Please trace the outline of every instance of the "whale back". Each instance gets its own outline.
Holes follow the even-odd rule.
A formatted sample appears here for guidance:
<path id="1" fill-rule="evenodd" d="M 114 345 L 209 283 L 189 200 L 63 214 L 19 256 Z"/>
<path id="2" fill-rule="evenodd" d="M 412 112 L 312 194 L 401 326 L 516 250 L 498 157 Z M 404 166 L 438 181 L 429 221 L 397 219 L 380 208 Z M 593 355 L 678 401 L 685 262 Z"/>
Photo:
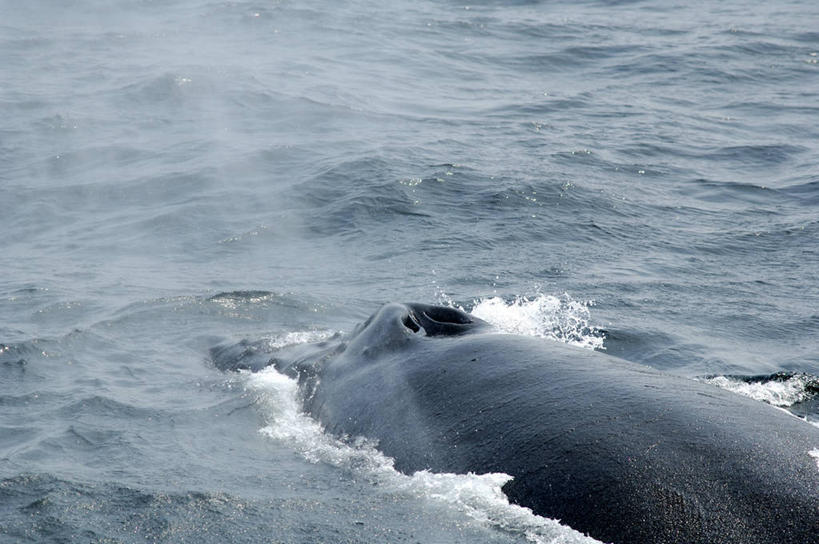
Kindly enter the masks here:
<path id="1" fill-rule="evenodd" d="M 505 472 L 515 478 L 503 488 L 512 501 L 606 541 L 640 543 L 807 543 L 819 536 L 819 469 L 808 451 L 819 446 L 819 429 L 779 410 L 703 383 L 661 373 L 611 356 L 538 339 L 490 333 L 478 330 L 431 336 L 414 331 L 402 341 L 362 358 L 361 352 L 346 350 L 324 365 L 319 386 L 305 402 L 305 408 L 334 434 L 378 439 L 379 449 L 394 459 L 396 468 L 406 473 L 426 469 L 438 472 Z"/>
<path id="2" fill-rule="evenodd" d="M 271 354 L 260 345 L 244 343 L 211 351 L 217 368 L 257 370 L 270 363 L 299 381 L 303 408 L 335 435 L 373 438 L 382 452 L 394 459 L 396 469 L 406 473 L 422 470 L 458 473 L 504 472 L 514 477 L 503 488 L 510 500 L 543 516 L 558 519 L 602 541 L 628 544 L 806 544 L 816 542 L 819 534 L 819 467 L 814 456 L 819 449 L 819 429 L 783 411 L 707 384 L 667 374 L 602 353 L 535 338 L 495 333 L 487 323 L 456 309 L 396 303 L 386 305 L 347 336 L 336 336 L 318 344 L 292 346 Z"/>

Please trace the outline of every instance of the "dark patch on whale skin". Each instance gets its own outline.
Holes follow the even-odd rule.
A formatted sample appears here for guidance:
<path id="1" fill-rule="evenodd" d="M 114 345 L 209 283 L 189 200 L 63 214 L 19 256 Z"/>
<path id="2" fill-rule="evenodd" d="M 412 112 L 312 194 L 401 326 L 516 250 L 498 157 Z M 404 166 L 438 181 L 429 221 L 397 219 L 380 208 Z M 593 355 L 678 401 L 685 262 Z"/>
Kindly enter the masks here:
<path id="1" fill-rule="evenodd" d="M 494 333 L 487 323 L 454 309 L 417 304 L 387 304 L 333 348 L 328 345 L 312 356 L 272 360 L 278 369 L 300 380 L 305 409 L 335 435 L 364 436 L 378 440 L 380 450 L 395 459 L 395 468 L 408 474 L 425 468 L 437 472 L 504 472 L 515 477 L 503 487 L 510 500 L 606 542 L 638 544 L 804 544 L 815 541 L 819 532 L 819 468 L 807 452 L 819 447 L 819 429 L 779 410 L 710 385 L 670 375 L 611 356 L 540 339 Z"/>

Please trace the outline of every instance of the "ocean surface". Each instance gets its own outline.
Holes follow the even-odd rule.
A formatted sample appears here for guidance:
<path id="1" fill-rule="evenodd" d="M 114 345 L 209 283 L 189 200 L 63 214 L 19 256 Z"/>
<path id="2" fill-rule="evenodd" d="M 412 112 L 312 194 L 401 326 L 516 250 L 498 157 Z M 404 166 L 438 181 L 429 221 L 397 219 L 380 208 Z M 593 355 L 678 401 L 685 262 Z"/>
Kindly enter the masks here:
<path id="1" fill-rule="evenodd" d="M 444 1 L 0 0 L 0 542 L 573 543 L 589 541 L 570 528 L 509 504 L 502 493 L 503 475 L 400 474 L 370 445 L 337 441 L 299 411 L 294 382 L 272 371 L 251 375 L 219 372 L 210 359 L 211 347 L 247 340 L 268 342 L 271 349 L 347 332 L 387 301 L 442 303 L 462 307 L 508 331 L 571 343 L 740 391 L 819 424 L 819 4 L 812 0 L 699 2 L 643 1 Z"/>

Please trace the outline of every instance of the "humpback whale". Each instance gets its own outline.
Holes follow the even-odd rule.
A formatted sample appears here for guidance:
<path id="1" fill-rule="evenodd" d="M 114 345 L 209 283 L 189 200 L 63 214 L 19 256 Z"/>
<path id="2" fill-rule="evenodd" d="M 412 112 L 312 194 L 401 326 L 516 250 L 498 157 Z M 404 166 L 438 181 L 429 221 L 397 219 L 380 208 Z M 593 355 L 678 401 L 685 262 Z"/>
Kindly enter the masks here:
<path id="1" fill-rule="evenodd" d="M 510 500 L 543 516 L 556 519 L 599 540 L 620 544 L 807 544 L 819 541 L 819 467 L 814 457 L 819 447 L 819 429 L 777 408 L 704 383 L 669 374 L 602 353 L 537 338 L 498 333 L 488 323 L 454 308 L 427 305 L 388 303 L 348 335 L 303 348 L 297 355 L 259 354 L 245 345 L 213 348 L 212 359 L 221 370 L 258 370 L 269 364 L 299 381 L 304 410 L 322 423 L 326 431 L 341 436 L 377 439 L 379 450 L 394 459 L 396 469 L 409 474 L 421 470 L 460 473 L 502 472 L 514 477 L 502 488 Z"/>

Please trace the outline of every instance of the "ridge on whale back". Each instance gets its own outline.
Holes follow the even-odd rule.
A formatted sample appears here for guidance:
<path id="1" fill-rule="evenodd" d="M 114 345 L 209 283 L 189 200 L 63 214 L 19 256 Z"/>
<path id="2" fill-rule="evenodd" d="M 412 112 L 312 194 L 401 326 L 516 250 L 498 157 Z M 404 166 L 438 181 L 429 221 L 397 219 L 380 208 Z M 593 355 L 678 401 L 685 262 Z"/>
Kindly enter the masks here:
<path id="1" fill-rule="evenodd" d="M 819 429 L 781 410 L 704 383 L 667 374 L 605 354 L 541 339 L 498 333 L 487 323 L 452 307 L 390 303 L 381 308 L 345 338 L 336 338 L 266 361 L 299 381 L 304 409 L 321 422 L 331 434 L 375 438 L 381 451 L 395 460 L 395 469 L 408 473 L 425 469 L 437 472 L 474 473 L 503 472 L 514 477 L 502 488 L 512 502 L 532 509 L 537 514 L 559 520 L 601 541 L 636 544 L 807 544 L 819 541 L 819 468 L 811 453 L 819 449 Z M 228 350 L 213 355 L 218 368 L 238 368 L 236 354 Z"/>

